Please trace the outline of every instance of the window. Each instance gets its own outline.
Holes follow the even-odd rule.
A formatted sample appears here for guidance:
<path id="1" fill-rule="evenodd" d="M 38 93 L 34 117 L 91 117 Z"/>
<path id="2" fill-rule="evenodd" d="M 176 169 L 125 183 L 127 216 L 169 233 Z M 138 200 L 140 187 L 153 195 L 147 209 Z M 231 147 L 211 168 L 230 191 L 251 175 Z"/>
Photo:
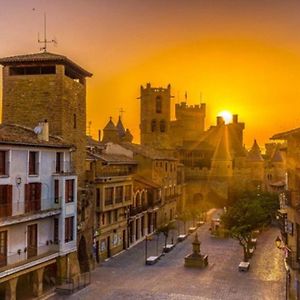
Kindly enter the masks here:
<path id="1" fill-rule="evenodd" d="M 132 197 L 132 186 L 130 185 L 126 185 L 125 188 L 125 201 L 130 201 Z"/>
<path id="2" fill-rule="evenodd" d="M 157 96 L 156 99 L 156 113 L 162 113 L 162 100 L 160 96 Z"/>
<path id="3" fill-rule="evenodd" d="M 59 203 L 59 180 L 54 180 L 54 201 L 55 203 Z"/>
<path id="4" fill-rule="evenodd" d="M 33 212 L 38 211 L 41 209 L 41 183 L 28 183 L 30 184 L 25 184 L 25 213 Z"/>
<path id="5" fill-rule="evenodd" d="M 112 213 L 110 210 L 108 213 L 108 224 L 111 224 L 112 222 Z"/>
<path id="6" fill-rule="evenodd" d="M 21 75 L 33 75 L 50 74 L 54 74 L 56 73 L 56 69 L 55 66 L 51 65 L 49 66 L 36 66 L 18 67 L 10 67 L 9 70 L 9 74 L 10 76 Z"/>
<path id="7" fill-rule="evenodd" d="M 12 215 L 12 185 L 0 185 L 0 218 L 3 217 L 7 217 Z"/>
<path id="8" fill-rule="evenodd" d="M 165 162 L 165 171 L 168 172 L 168 164 L 169 163 Z"/>
<path id="9" fill-rule="evenodd" d="M 98 187 L 96 190 L 96 207 L 100 207 L 100 190 Z"/>
<path id="10" fill-rule="evenodd" d="M 165 132 L 166 130 L 166 124 L 165 120 L 161 120 L 160 123 L 160 132 Z"/>
<path id="11" fill-rule="evenodd" d="M 113 203 L 113 199 L 114 191 L 113 187 L 108 187 L 110 188 L 105 188 L 105 205 L 112 205 Z"/>
<path id="12" fill-rule="evenodd" d="M 100 213 L 96 213 L 96 228 L 100 228 Z"/>
<path id="13" fill-rule="evenodd" d="M 72 216 L 73 217 L 69 217 L 65 218 L 65 242 L 68 242 L 73 240 L 74 223 L 74 217 Z"/>
<path id="14" fill-rule="evenodd" d="M 65 183 L 65 201 L 66 203 L 73 202 L 74 200 L 74 179 L 69 179 L 71 180 L 66 180 Z"/>
<path id="15" fill-rule="evenodd" d="M 102 213 L 101 222 L 102 225 L 105 225 L 105 213 Z"/>
<path id="16" fill-rule="evenodd" d="M 116 196 L 115 201 L 116 199 L 116 203 L 121 203 L 123 200 L 123 186 L 119 186 L 117 187 L 116 188 Z"/>
<path id="17" fill-rule="evenodd" d="M 118 210 L 115 210 L 114 213 L 114 222 L 118 222 Z"/>
<path id="18" fill-rule="evenodd" d="M 155 119 L 151 121 L 151 132 L 155 132 L 156 130 L 156 120 Z"/>
<path id="19" fill-rule="evenodd" d="M 8 153 L 9 152 L 1 150 L 3 151 L 0 151 L 0 176 L 3 175 L 1 176 L 5 175 L 8 175 Z"/>
<path id="20" fill-rule="evenodd" d="M 53 231 L 54 233 L 53 238 L 54 244 L 59 244 L 59 220 L 58 218 L 54 218 L 54 227 Z"/>
<path id="21" fill-rule="evenodd" d="M 55 169 L 56 173 L 61 173 L 63 171 L 62 167 L 62 163 L 63 153 L 61 152 L 57 152 L 56 155 Z"/>
<path id="22" fill-rule="evenodd" d="M 29 154 L 29 175 L 38 175 L 38 152 L 32 151 L 30 151 Z"/>
<path id="23" fill-rule="evenodd" d="M 6 265 L 7 263 L 7 231 L 1 231 L 0 234 L 0 267 L 2 267 Z"/>
<path id="24" fill-rule="evenodd" d="M 73 114 L 73 128 L 76 129 L 77 127 L 77 119 L 76 114 Z"/>

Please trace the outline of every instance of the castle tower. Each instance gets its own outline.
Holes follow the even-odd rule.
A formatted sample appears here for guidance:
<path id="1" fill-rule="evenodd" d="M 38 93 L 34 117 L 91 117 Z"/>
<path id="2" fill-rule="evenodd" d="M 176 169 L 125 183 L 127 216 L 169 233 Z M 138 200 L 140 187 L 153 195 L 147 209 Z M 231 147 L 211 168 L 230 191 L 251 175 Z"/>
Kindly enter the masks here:
<path id="1" fill-rule="evenodd" d="M 93 75 L 66 57 L 61 55 L 54 54 L 47 52 L 33 54 L 14 56 L 0 59 L 0 64 L 4 65 L 3 72 L 3 95 L 2 122 L 27 126 L 32 128 L 36 127 L 39 122 L 47 119 L 49 123 L 49 134 L 61 136 L 64 140 L 76 146 L 73 159 L 78 177 L 78 183 L 82 186 L 84 179 L 86 120 L 86 77 L 90 77 Z"/>
<path id="2" fill-rule="evenodd" d="M 106 125 L 103 130 L 103 137 L 102 142 L 106 143 L 108 142 L 112 142 L 116 143 L 119 142 L 120 139 L 119 134 L 119 128 L 116 127 L 112 120 L 112 117 L 110 117 L 110 119 L 108 123 Z M 124 131 L 125 133 L 125 128 Z"/>
<path id="3" fill-rule="evenodd" d="M 250 173 L 250 179 L 258 184 L 262 183 L 264 179 L 264 160 L 261 154 L 261 151 L 259 145 L 258 145 L 256 140 L 255 139 L 252 147 L 249 152 L 247 159 Z"/>
<path id="4" fill-rule="evenodd" d="M 148 145 L 152 146 L 156 148 L 167 148 L 170 146 L 169 143 L 170 119 L 171 119 L 170 112 L 171 97 L 170 90 L 171 88 L 169 84 L 167 88 L 153 88 L 150 83 L 147 83 L 146 87 L 141 86 L 140 95 L 140 102 L 141 100 L 140 109 L 140 136 L 142 145 Z"/>
<path id="5" fill-rule="evenodd" d="M 192 141 L 199 140 L 204 131 L 205 127 L 206 104 L 202 103 L 199 105 L 188 105 L 185 101 L 175 105 L 176 127 L 176 131 L 180 136 L 181 140 Z"/>
<path id="6" fill-rule="evenodd" d="M 211 161 L 211 165 L 210 176 L 215 177 L 226 178 L 230 178 L 233 174 L 233 170 L 232 157 L 230 153 L 229 140 L 228 128 L 224 123 L 223 125 L 219 125 L 218 132 L 218 143 L 217 143 L 215 151 Z"/>

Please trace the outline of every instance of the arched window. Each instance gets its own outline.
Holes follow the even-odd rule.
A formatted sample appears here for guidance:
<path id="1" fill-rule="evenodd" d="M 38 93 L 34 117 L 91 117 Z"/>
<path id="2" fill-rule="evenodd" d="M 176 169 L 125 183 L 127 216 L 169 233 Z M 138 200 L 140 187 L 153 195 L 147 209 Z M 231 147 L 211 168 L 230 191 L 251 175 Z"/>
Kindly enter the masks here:
<path id="1" fill-rule="evenodd" d="M 154 132 L 156 131 L 156 124 L 157 126 L 156 121 L 154 118 L 151 122 L 151 131 Z"/>
<path id="2" fill-rule="evenodd" d="M 160 96 L 157 96 L 156 99 L 156 113 L 162 113 L 162 100 Z"/>
<path id="3" fill-rule="evenodd" d="M 165 132 L 166 130 L 166 124 L 165 120 L 161 120 L 160 123 L 160 132 Z"/>

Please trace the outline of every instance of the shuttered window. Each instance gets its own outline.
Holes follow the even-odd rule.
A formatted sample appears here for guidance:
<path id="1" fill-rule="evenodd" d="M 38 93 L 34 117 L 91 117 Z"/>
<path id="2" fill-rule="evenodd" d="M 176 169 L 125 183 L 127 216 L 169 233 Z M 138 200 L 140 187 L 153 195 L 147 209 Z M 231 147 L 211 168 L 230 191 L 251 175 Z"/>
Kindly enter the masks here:
<path id="1" fill-rule="evenodd" d="M 74 217 L 73 216 L 71 217 L 65 218 L 65 242 L 68 242 L 73 240 L 74 221 Z"/>
<path id="2" fill-rule="evenodd" d="M 25 211 L 26 213 L 38 211 L 41 209 L 41 183 L 28 183 L 30 184 L 25 184 Z"/>
<path id="3" fill-rule="evenodd" d="M 66 203 L 73 202 L 74 200 L 74 179 L 70 179 L 72 180 L 66 180 L 65 183 L 65 201 Z"/>
<path id="4" fill-rule="evenodd" d="M 0 218 L 3 217 L 7 217 L 12 215 L 12 185 L 0 185 Z"/>

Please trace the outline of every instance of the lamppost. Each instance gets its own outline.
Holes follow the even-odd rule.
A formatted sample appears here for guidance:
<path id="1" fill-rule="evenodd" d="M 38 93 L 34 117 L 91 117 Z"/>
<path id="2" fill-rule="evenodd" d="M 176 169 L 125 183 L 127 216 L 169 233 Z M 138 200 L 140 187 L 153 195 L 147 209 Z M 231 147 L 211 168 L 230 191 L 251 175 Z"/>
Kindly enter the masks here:
<path id="1" fill-rule="evenodd" d="M 151 241 L 152 239 L 152 237 L 148 235 L 146 235 L 145 238 L 145 264 L 147 264 L 148 252 L 147 254 L 148 250 L 147 248 L 148 246 L 148 240 Z"/>
<path id="2" fill-rule="evenodd" d="M 275 238 L 275 243 L 277 248 L 284 251 L 285 253 L 285 257 L 287 256 L 286 251 L 290 251 L 289 249 L 283 242 L 279 236 L 277 236 L 276 240 Z M 289 268 L 288 270 L 286 266 L 286 276 L 285 281 L 286 279 L 285 286 L 285 299 L 288 300 L 289 298 L 289 278 L 290 280 Z"/>

